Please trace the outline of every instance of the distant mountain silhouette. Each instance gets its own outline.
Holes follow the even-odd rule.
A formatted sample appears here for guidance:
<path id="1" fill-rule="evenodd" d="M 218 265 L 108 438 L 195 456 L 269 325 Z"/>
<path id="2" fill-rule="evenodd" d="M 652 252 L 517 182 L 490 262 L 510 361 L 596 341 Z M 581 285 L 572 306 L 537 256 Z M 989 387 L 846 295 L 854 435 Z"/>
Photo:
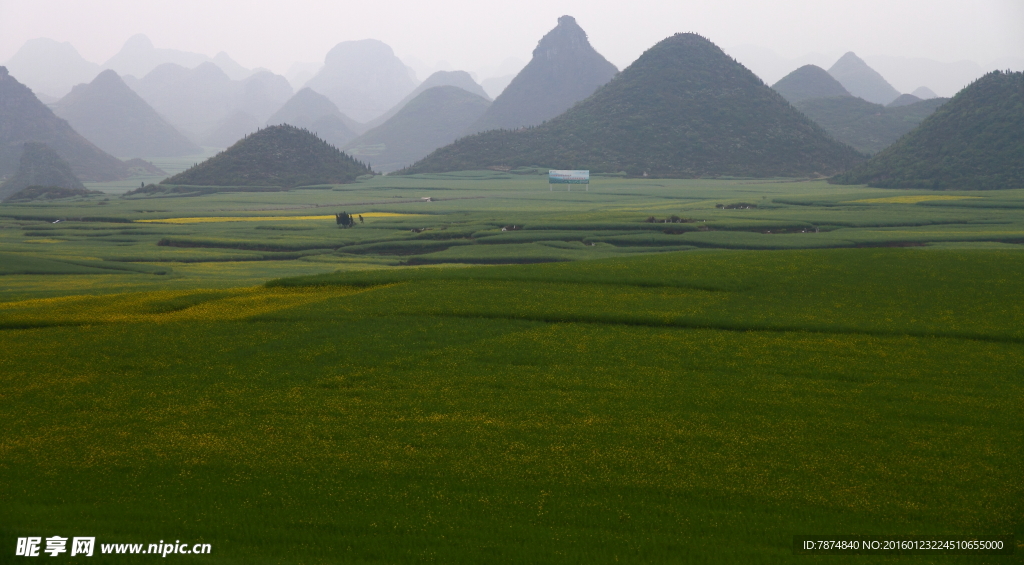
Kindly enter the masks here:
<path id="1" fill-rule="evenodd" d="M 480 85 L 492 99 L 497 98 L 503 92 L 515 77 L 516 75 L 512 74 L 496 77 L 492 77 L 481 81 Z"/>
<path id="2" fill-rule="evenodd" d="M 305 87 L 306 82 L 314 76 L 323 66 L 322 62 L 297 62 L 292 64 L 285 74 L 286 77 L 295 89 L 300 90 Z"/>
<path id="3" fill-rule="evenodd" d="M 570 15 L 558 18 L 558 24 L 540 40 L 533 53 L 533 57 L 496 99 L 489 109 L 478 121 L 468 128 L 466 133 L 473 133 L 494 129 L 513 129 L 539 124 L 560 114 L 592 94 L 616 75 L 618 69 L 591 47 L 584 31 Z"/>
<path id="4" fill-rule="evenodd" d="M 847 52 L 827 71 L 853 95 L 873 103 L 885 105 L 899 97 L 900 93 L 894 88 L 877 72 L 869 66 L 853 52 Z"/>
<path id="5" fill-rule="evenodd" d="M 1024 73 L 995 71 L 985 75 L 964 89 L 908 134 L 867 162 L 830 180 L 838 184 L 866 184 L 884 188 L 996 189 L 1024 188 Z"/>
<path id="6" fill-rule="evenodd" d="M 232 81 L 224 71 L 211 62 L 205 62 L 191 70 L 175 64 L 165 64 L 158 67 L 142 79 L 128 83 L 138 94 L 173 125 L 196 142 L 203 142 L 238 112 L 245 112 L 261 124 L 292 96 L 291 87 L 285 78 L 265 71 L 256 73 L 241 81 Z"/>
<path id="7" fill-rule="evenodd" d="M 257 71 L 251 70 L 244 67 L 235 61 L 225 52 L 221 50 L 210 60 L 219 67 L 233 80 L 243 80 L 247 78 Z"/>
<path id="8" fill-rule="evenodd" d="M 106 70 L 99 74 L 91 83 L 78 85 L 66 96 L 57 103 L 54 110 L 57 115 L 67 120 L 79 133 L 102 149 L 120 158 L 145 157 L 174 157 L 201 153 L 202 149 L 190 141 L 168 123 L 136 93 L 129 88 L 113 70 Z"/>
<path id="9" fill-rule="evenodd" d="M 119 52 L 105 62 L 101 67 L 114 70 L 122 76 L 131 76 L 142 78 L 159 66 L 165 64 L 175 64 L 189 69 L 194 68 L 205 62 L 212 62 L 220 68 L 233 80 L 243 80 L 255 72 L 244 67 L 232 59 L 227 53 L 222 51 L 212 58 L 202 54 L 171 49 L 157 48 L 145 34 L 137 34 L 128 39 Z"/>
<path id="10" fill-rule="evenodd" d="M 173 63 L 161 64 L 136 83 L 131 85 L 139 95 L 172 124 L 195 141 L 200 140 L 235 111 L 234 103 L 235 85 L 221 69 L 212 63 L 204 63 L 192 70 Z"/>
<path id="11" fill-rule="evenodd" d="M 846 169 L 863 159 L 854 149 L 835 141 L 753 74 L 706 39 L 694 34 L 678 34 L 659 42 L 592 96 L 544 124 L 519 131 L 495 130 L 467 137 L 437 151 L 403 171 L 409 173 L 480 169 L 491 167 L 544 166 L 563 169 L 589 169 L 595 172 L 625 172 L 629 174 L 687 178 L 722 175 L 751 177 L 827 175 Z"/>
<path id="12" fill-rule="evenodd" d="M 866 63 L 885 77 L 896 90 L 902 92 L 911 92 L 922 85 L 926 85 L 935 93 L 935 97 L 949 97 L 954 95 L 967 85 L 984 75 L 986 71 L 995 69 L 1018 68 L 1013 65 L 1006 66 L 995 63 L 982 65 L 975 61 L 963 60 L 952 62 L 939 61 L 927 58 L 892 55 L 873 55 L 864 58 Z"/>
<path id="13" fill-rule="evenodd" d="M 425 91 L 438 86 L 456 86 L 488 101 L 492 100 L 480 85 L 475 82 L 470 74 L 464 71 L 437 71 L 430 76 L 407 96 L 393 107 L 389 111 L 365 124 L 364 131 L 374 128 L 382 124 L 398 113 L 405 105 Z"/>
<path id="14" fill-rule="evenodd" d="M 69 42 L 62 43 L 49 39 L 41 38 L 27 41 L 6 64 L 10 73 L 38 94 L 59 98 L 68 93 L 74 85 L 90 81 L 102 70 L 99 65 L 85 60 Z"/>
<path id="15" fill-rule="evenodd" d="M 170 49 L 157 49 L 145 34 L 136 34 L 126 41 L 119 52 L 103 63 L 103 67 L 114 70 L 120 75 L 132 75 L 141 78 L 163 64 L 173 64 L 188 68 L 193 68 L 210 59 L 205 55 Z"/>
<path id="16" fill-rule="evenodd" d="M 15 175 L 0 185 L 0 201 L 6 200 L 26 188 L 35 186 L 42 187 L 55 187 L 59 188 L 85 191 L 85 187 L 72 171 L 70 166 L 53 150 L 42 143 L 29 142 L 24 144 L 23 153 L 20 159 L 19 167 Z"/>
<path id="17" fill-rule="evenodd" d="M 480 77 L 486 77 L 478 82 L 492 100 L 499 96 L 512 80 L 525 66 L 526 62 L 514 57 L 510 57 L 505 59 L 498 64 L 486 67 L 477 71 Z"/>
<path id="18" fill-rule="evenodd" d="M 923 100 L 926 100 L 938 97 L 937 94 L 927 87 L 921 86 L 912 92 L 913 95 Z"/>
<path id="19" fill-rule="evenodd" d="M 162 181 L 161 185 L 215 186 L 251 187 L 291 187 L 352 182 L 359 176 L 371 172 L 367 167 L 309 132 L 289 125 L 279 125 L 265 128 L 245 138 L 214 157 L 183 172 Z"/>
<path id="20" fill-rule="evenodd" d="M 360 125 L 341 113 L 337 106 L 325 96 L 307 88 L 303 88 L 292 97 L 276 112 L 267 121 L 268 126 L 286 124 L 310 130 L 329 143 L 341 147 L 358 136 L 357 129 Z"/>
<path id="21" fill-rule="evenodd" d="M 912 94 L 902 94 L 895 100 L 886 105 L 886 107 L 891 108 L 906 106 L 922 101 L 922 99 Z"/>
<path id="22" fill-rule="evenodd" d="M 909 132 L 949 99 L 940 98 L 899 106 L 886 107 L 855 97 L 847 96 L 802 100 L 793 105 L 813 120 L 836 139 L 868 154 L 874 154 L 887 147 Z"/>
<path id="23" fill-rule="evenodd" d="M 243 80 L 234 82 L 239 88 L 236 105 L 237 109 L 250 114 L 262 124 L 293 96 L 293 89 L 285 77 L 266 71 L 258 71 Z"/>
<path id="24" fill-rule="evenodd" d="M 376 39 L 340 42 L 325 57 L 324 67 L 306 83 L 307 87 L 328 97 L 346 115 L 360 122 L 367 122 L 389 110 L 417 86 L 411 70 L 395 56 L 392 48 Z"/>
<path id="25" fill-rule="evenodd" d="M 809 99 L 842 96 L 850 96 L 849 92 L 825 70 L 815 65 L 805 65 L 795 70 L 777 82 L 772 88 L 779 93 L 791 103 Z"/>
<path id="26" fill-rule="evenodd" d="M 51 96 L 41 92 L 34 92 L 35 95 L 40 101 L 49 106 L 54 104 L 58 102 L 61 98 Z"/>
<path id="27" fill-rule="evenodd" d="M 247 135 L 254 133 L 261 127 L 261 123 L 251 115 L 246 112 L 240 110 L 225 119 L 213 130 L 202 139 L 202 145 L 208 147 L 230 147 Z"/>
<path id="28" fill-rule="evenodd" d="M 131 172 L 133 176 L 143 176 L 147 175 L 158 176 L 165 176 L 168 174 L 158 167 L 149 162 L 139 158 L 133 158 L 125 161 L 125 163 Z"/>
<path id="29" fill-rule="evenodd" d="M 5 67 L 0 67 L 0 179 L 12 175 L 17 171 L 25 142 L 38 142 L 46 144 L 68 163 L 78 178 L 85 181 L 108 181 L 128 178 L 130 173 L 125 163 L 106 153 L 80 135 L 64 120 L 58 117 L 33 95 L 32 91 L 10 75 Z"/>
<path id="30" fill-rule="evenodd" d="M 434 150 L 455 141 L 466 127 L 480 117 L 491 104 L 487 99 L 456 86 L 446 85 L 428 89 L 402 107 L 393 117 L 383 124 L 366 132 L 346 146 L 345 150 L 354 157 L 364 160 L 375 170 L 387 173 L 409 165 L 424 157 Z"/>

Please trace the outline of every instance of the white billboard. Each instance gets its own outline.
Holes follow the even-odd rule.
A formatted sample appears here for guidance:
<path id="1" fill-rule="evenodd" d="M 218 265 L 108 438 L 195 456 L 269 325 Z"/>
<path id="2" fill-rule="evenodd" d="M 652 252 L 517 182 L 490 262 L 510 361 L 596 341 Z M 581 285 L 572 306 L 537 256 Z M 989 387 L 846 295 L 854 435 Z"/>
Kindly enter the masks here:
<path id="1" fill-rule="evenodd" d="M 590 173 L 589 170 L 549 170 L 549 184 L 589 184 Z"/>
<path id="2" fill-rule="evenodd" d="M 586 185 L 589 191 L 590 170 L 549 170 L 549 190 L 553 190 L 552 186 L 556 184 L 562 184 L 569 185 L 566 190 L 571 190 L 571 185 L 576 184 Z"/>

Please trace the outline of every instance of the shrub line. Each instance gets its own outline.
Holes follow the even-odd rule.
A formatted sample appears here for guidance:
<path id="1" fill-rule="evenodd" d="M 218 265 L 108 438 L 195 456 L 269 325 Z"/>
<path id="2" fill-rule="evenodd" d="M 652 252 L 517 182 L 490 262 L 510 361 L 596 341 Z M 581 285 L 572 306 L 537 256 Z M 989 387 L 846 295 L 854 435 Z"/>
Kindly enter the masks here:
<path id="1" fill-rule="evenodd" d="M 575 323 L 632 326 L 658 328 L 703 329 L 736 332 L 759 332 L 788 333 L 792 332 L 818 334 L 862 335 L 876 337 L 896 337 L 939 338 L 1002 343 L 1024 343 L 1024 337 L 996 336 L 982 334 L 876 330 L 847 328 L 838 327 L 833 329 L 827 328 L 818 329 L 792 326 L 745 326 L 721 323 L 719 324 L 694 321 L 682 321 L 678 320 L 663 322 L 649 319 L 635 318 L 572 316 L 536 316 L 517 314 L 501 315 L 480 313 L 476 314 L 466 314 L 427 312 L 426 315 L 446 318 L 495 319 L 530 321 L 549 323 Z"/>

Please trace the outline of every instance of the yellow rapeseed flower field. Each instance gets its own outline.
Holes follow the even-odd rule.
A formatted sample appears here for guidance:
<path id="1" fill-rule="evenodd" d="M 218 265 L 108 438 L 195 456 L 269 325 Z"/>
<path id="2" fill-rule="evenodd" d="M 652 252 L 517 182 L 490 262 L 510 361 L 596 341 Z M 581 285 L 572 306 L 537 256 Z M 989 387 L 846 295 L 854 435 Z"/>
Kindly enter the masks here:
<path id="1" fill-rule="evenodd" d="M 957 252 L 945 250 L 855 249 L 764 253 L 676 254 L 600 262 L 354 272 L 297 280 L 309 286 L 161 291 L 0 302 L 6 354 L 1 356 L 0 523 L 56 535 L 81 521 L 101 540 L 194 539 L 221 544 L 220 562 L 508 562 L 614 562 L 677 562 L 709 554 L 708 563 L 756 563 L 767 550 L 786 562 L 794 532 L 921 533 L 1014 532 L 1020 513 L 1021 381 L 1024 259 L 1016 252 Z M 484 533 L 489 553 L 466 554 L 480 545 Z"/>
<path id="2" fill-rule="evenodd" d="M 313 289 L 288 289 L 251 287 L 226 290 L 167 290 L 98 296 L 70 296 L 35 299 L 0 303 L 0 319 L 8 324 L 22 322 L 37 325 L 53 325 L 72 324 L 198 321 L 206 322 L 244 319 L 248 317 L 366 291 L 349 287 L 324 287 Z"/>

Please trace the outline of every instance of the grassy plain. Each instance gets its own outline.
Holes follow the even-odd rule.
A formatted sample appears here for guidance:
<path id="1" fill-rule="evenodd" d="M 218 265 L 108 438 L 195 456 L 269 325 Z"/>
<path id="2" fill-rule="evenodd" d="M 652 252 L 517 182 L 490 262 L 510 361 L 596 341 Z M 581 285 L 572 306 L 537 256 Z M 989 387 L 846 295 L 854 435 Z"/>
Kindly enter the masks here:
<path id="1" fill-rule="evenodd" d="M 518 174 L 484 171 L 402 177 L 377 177 L 352 184 L 276 192 L 211 194 L 188 197 L 120 197 L 121 185 L 90 184 L 89 189 L 108 190 L 109 196 L 0 205 L 0 252 L 54 261 L 78 260 L 101 261 L 110 266 L 129 264 L 159 266 L 165 275 L 113 282 L 109 288 L 185 288 L 260 284 L 269 278 L 329 271 L 439 264 L 522 263 L 601 258 L 692 249 L 785 249 L 881 246 L 980 247 L 1017 249 L 1024 240 L 1024 191 L 900 191 L 827 185 L 824 181 L 652 180 L 596 176 L 588 192 L 549 191 L 544 174 Z M 0 280 L 0 295 L 24 298 L 49 294 L 50 279 L 29 275 Z M 58 283 L 60 294 L 77 285 L 82 292 L 97 291 L 107 284 L 83 277 Z M 365 222 L 349 230 L 338 229 L 332 214 L 342 211 L 364 215 Z M 687 222 L 662 224 L 674 216 Z M 757 207 L 727 208 L 743 203 Z"/>
<path id="2" fill-rule="evenodd" d="M 1024 200 L 1018 191 L 940 194 L 964 199 L 854 202 L 934 194 L 785 182 L 596 179 L 589 193 L 549 192 L 541 176 L 482 173 L 380 179 L 325 189 L 183 198 L 93 199 L 0 207 L 0 424 L 0 548 L 28 535 L 93 535 L 105 543 L 151 543 L 170 539 L 213 544 L 213 555 L 173 560 L 224 563 L 503 563 L 511 562 L 780 563 L 821 559 L 791 555 L 793 534 L 1014 534 L 1024 540 L 1024 370 Z M 329 215 L 340 210 L 418 215 L 371 218 L 347 231 L 324 219 L 183 223 L 135 222 L 140 219 Z M 1013 562 L 1024 548 L 1014 557 L 902 557 L 914 563 Z M 110 555 L 87 562 L 144 563 L 154 556 Z M 829 562 L 888 563 L 891 557 L 829 557 Z M 690 223 L 651 224 L 676 214 Z M 716 208 L 745 201 L 758 208 Z M 536 263 L 479 267 L 472 263 Z"/>

